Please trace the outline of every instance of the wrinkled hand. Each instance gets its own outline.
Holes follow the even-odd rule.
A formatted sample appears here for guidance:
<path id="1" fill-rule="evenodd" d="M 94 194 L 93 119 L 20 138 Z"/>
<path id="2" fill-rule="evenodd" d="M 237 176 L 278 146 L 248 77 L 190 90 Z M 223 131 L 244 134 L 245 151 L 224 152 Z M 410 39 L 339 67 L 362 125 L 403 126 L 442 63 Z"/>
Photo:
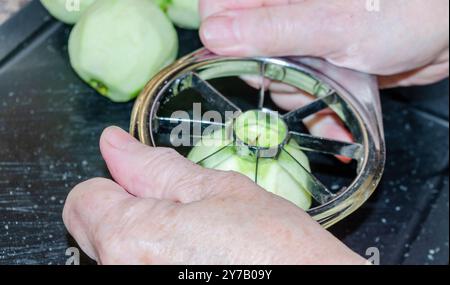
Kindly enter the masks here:
<path id="1" fill-rule="evenodd" d="M 121 130 L 113 126 L 104 131 L 100 142 L 101 152 L 115 181 L 97 178 L 76 186 L 67 199 L 63 215 L 64 221 L 69 231 L 88 255 L 102 264 L 281 264 L 285 263 L 318 264 L 364 264 L 364 260 L 347 248 L 296 206 L 261 189 L 249 179 L 237 174 L 204 169 L 190 162 L 172 150 L 146 147 Z"/>
<path id="2" fill-rule="evenodd" d="M 449 0 L 380 0 L 380 12 L 369 12 L 366 6 L 366 1 L 356 0 L 331 1 L 323 0 L 201 0 L 200 5 L 203 22 L 201 29 L 201 37 L 206 47 L 218 54 L 249 56 L 261 55 L 270 56 L 312 56 L 321 57 L 337 65 L 372 74 L 378 75 L 381 87 L 403 86 L 432 83 L 448 76 L 449 68 Z"/>

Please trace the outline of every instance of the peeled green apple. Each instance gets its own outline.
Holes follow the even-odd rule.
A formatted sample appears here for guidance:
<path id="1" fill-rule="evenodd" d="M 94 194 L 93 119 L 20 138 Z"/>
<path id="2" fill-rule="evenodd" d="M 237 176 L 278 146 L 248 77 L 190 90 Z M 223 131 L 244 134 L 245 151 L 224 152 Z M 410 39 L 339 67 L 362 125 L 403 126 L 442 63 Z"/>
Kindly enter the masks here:
<path id="1" fill-rule="evenodd" d="M 226 136 L 227 131 L 222 129 L 205 136 L 195 145 L 188 155 L 188 159 L 204 167 L 224 171 L 234 171 L 242 174 L 255 181 L 256 175 L 256 170 L 258 167 L 257 183 L 266 190 L 290 201 L 302 209 L 307 210 L 312 206 L 312 196 L 307 192 L 309 180 L 303 175 L 306 175 L 304 170 L 311 172 L 308 158 L 300 149 L 298 143 L 291 139 L 284 147 L 285 151 L 283 150 L 275 158 L 259 158 L 257 163 L 255 158 L 240 151 L 238 146 L 234 144 Z M 280 144 L 279 136 L 273 136 L 271 133 L 273 129 L 260 124 L 258 128 L 254 128 L 255 124 L 248 124 L 247 122 L 237 129 L 235 129 L 235 134 L 244 133 L 247 144 L 255 138 L 264 138 L 256 144 L 261 147 L 272 147 Z M 286 132 L 286 129 L 277 129 L 277 132 Z"/>
<path id="2" fill-rule="evenodd" d="M 168 16 L 174 24 L 182 28 L 191 29 L 198 29 L 200 25 L 199 0 L 153 0 L 162 10 L 166 12 Z"/>
<path id="3" fill-rule="evenodd" d="M 65 23 L 70 24 L 75 24 L 80 18 L 82 14 L 86 11 L 88 7 L 92 5 L 96 0 L 41 0 L 41 2 L 45 8 L 49 11 L 50 14 L 59 20 Z"/>
<path id="4" fill-rule="evenodd" d="M 135 98 L 148 81 L 158 72 L 176 59 L 178 48 L 178 39 L 177 34 L 172 24 L 166 16 L 152 0 L 97 0 L 81 18 L 72 31 L 69 41 L 69 52 L 71 64 L 80 77 L 100 93 L 115 102 L 125 102 Z"/>
<path id="5" fill-rule="evenodd" d="M 164 11 L 166 11 L 172 0 L 153 0 L 155 3 L 156 4 Z"/>
<path id="6" fill-rule="evenodd" d="M 199 2 L 199 0 L 172 0 L 167 8 L 167 14 L 174 24 L 182 28 L 191 29 L 198 29 L 200 25 Z"/>

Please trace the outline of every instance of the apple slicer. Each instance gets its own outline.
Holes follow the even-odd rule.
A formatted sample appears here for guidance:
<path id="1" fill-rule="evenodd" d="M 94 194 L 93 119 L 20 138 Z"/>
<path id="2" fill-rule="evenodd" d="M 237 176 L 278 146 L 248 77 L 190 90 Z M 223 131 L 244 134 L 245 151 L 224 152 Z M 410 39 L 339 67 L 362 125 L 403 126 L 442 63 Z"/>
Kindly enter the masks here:
<path id="1" fill-rule="evenodd" d="M 214 148 L 196 163 L 219 158 L 224 149 L 233 148 L 238 154 L 253 159 L 255 167 L 252 179 L 256 182 L 264 178 L 258 168 L 259 159 L 284 157 L 282 161 L 289 161 L 289 174 L 300 178 L 313 201 L 308 213 L 325 227 L 329 227 L 350 214 L 363 204 L 375 190 L 382 176 L 385 160 L 385 145 L 380 101 L 376 79 L 371 76 L 335 66 L 317 58 L 275 58 L 259 57 L 251 58 L 229 57 L 215 55 L 205 49 L 201 49 L 179 60 L 163 70 L 148 83 L 137 100 L 131 117 L 131 134 L 147 145 L 174 148 L 186 157 L 207 130 L 221 130 L 227 143 L 218 148 Z M 352 143 L 311 135 L 303 122 L 313 116 L 323 114 L 324 110 L 337 116 L 353 137 Z M 286 111 L 279 108 L 272 98 L 268 82 L 290 88 L 314 96 L 314 100 L 294 110 Z M 309 158 L 309 166 L 291 154 L 287 147 L 292 140 L 299 149 Z M 179 138 L 179 132 L 174 131 L 182 125 L 187 126 L 189 131 L 184 138 Z M 242 125 L 254 131 L 242 133 Z M 275 138 L 263 139 L 269 134 L 275 134 Z M 350 163 L 342 163 L 342 156 L 348 159 Z M 212 119 L 219 114 L 221 121 Z"/>

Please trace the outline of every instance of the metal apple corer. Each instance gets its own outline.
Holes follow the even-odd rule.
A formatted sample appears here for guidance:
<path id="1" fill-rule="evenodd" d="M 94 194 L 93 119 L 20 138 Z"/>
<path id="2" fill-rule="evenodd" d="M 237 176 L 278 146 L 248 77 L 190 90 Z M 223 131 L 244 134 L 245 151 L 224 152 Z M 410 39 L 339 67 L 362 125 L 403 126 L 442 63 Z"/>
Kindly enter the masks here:
<path id="1" fill-rule="evenodd" d="M 221 141 L 218 145 L 202 149 L 201 156 L 197 155 L 195 162 L 206 167 L 214 165 L 206 161 L 223 161 L 225 153 L 231 152 L 246 161 L 246 168 L 242 172 L 264 188 L 268 172 L 261 171 L 267 161 L 276 162 L 280 169 L 286 169 L 287 177 L 274 182 L 282 184 L 291 178 L 299 182 L 311 199 L 307 212 L 324 227 L 329 227 L 352 213 L 366 201 L 375 190 L 383 173 L 385 161 L 385 144 L 380 100 L 376 77 L 335 66 L 321 59 L 305 57 L 270 58 L 266 57 L 236 57 L 218 56 L 205 49 L 201 49 L 181 59 L 164 69 L 149 82 L 135 103 L 131 120 L 131 134 L 147 145 L 158 147 L 172 147 L 186 157 L 190 157 L 196 146 L 206 138 L 210 141 Z M 325 111 L 334 113 L 342 122 L 353 137 L 353 142 L 344 142 L 311 135 L 304 123 L 305 119 L 321 114 Z M 283 111 L 273 102 L 267 82 L 289 87 L 301 93 L 311 95 L 315 98 L 312 102 L 292 111 Z M 351 163 L 342 163 L 342 156 Z M 280 189 L 284 193 L 290 189 Z M 268 170 L 273 173 L 275 168 Z"/>

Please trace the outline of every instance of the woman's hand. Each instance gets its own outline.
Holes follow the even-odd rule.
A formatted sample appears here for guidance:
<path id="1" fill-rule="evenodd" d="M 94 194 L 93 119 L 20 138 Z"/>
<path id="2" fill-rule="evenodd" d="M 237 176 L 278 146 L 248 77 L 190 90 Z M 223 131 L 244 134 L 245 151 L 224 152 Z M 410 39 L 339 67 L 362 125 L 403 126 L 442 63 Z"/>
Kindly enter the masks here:
<path id="1" fill-rule="evenodd" d="M 378 75 L 381 87 L 403 86 L 432 83 L 448 76 L 449 68 L 449 0 L 379 0 L 380 11 L 369 11 L 365 0 L 344 0 L 340 1 L 316 0 L 201 0 L 201 11 L 203 22 L 201 29 L 201 37 L 206 47 L 218 54 L 249 56 L 263 55 L 268 56 L 311 56 L 322 57 L 336 65 Z"/>
<path id="2" fill-rule="evenodd" d="M 99 178 L 85 182 L 75 187 L 67 199 L 63 215 L 64 221 L 69 231 L 88 255 L 102 264 L 365 264 L 364 260 L 350 250 L 315 222 L 303 211 L 289 202 L 265 191 L 248 179 L 238 174 L 204 169 L 190 162 L 172 150 L 146 147 L 120 129 L 113 127 L 103 133 L 100 143 L 101 151 L 115 182 Z"/>

